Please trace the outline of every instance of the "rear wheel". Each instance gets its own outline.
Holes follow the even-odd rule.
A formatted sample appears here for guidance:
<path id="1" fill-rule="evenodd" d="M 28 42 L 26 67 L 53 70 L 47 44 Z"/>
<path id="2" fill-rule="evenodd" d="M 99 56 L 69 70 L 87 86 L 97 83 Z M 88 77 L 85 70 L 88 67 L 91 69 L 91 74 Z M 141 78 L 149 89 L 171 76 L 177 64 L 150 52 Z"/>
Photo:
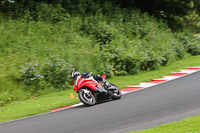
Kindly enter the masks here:
<path id="1" fill-rule="evenodd" d="M 117 88 L 115 89 L 117 90 L 113 90 L 112 93 L 111 99 L 116 100 L 120 99 L 122 95 L 121 91 L 120 90 L 115 84 L 111 83 L 109 84 Z"/>
<path id="2" fill-rule="evenodd" d="M 81 89 L 78 93 L 79 98 L 81 102 L 88 106 L 92 106 L 96 104 L 96 99 L 94 94 L 88 89 Z"/>

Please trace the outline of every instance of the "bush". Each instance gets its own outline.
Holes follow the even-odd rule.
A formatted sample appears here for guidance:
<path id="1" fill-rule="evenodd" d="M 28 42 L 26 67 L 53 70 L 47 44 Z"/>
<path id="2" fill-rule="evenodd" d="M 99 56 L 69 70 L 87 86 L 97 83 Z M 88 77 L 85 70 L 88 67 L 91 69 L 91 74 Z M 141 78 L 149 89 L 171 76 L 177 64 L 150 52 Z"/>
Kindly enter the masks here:
<path id="1" fill-rule="evenodd" d="M 48 84 L 49 84 L 55 88 L 59 90 L 66 89 L 71 83 L 72 85 L 71 71 L 72 73 L 73 67 L 71 64 L 69 64 L 62 59 L 58 58 L 55 59 L 52 59 L 49 61 L 43 64 L 43 66 L 41 72 L 43 76 L 44 74 L 44 79 L 47 83 Z"/>
<path id="2" fill-rule="evenodd" d="M 166 65 L 168 62 L 172 62 L 179 59 L 183 58 L 185 54 L 185 51 L 183 46 L 178 39 L 177 39 L 172 35 L 170 30 L 162 23 L 155 22 L 155 19 L 150 17 L 146 14 L 141 15 L 145 18 L 138 17 L 140 13 L 136 13 L 129 16 L 131 18 L 125 20 L 125 22 L 122 21 L 117 23 L 114 25 L 111 23 L 103 23 L 110 26 L 104 29 L 108 32 L 103 32 L 101 29 L 102 28 L 93 30 L 95 35 L 98 33 L 101 35 L 101 39 L 94 38 L 97 40 L 101 40 L 100 42 L 102 43 L 101 47 L 103 51 L 102 58 L 111 64 L 112 68 L 112 75 L 120 75 L 133 74 L 137 73 L 141 71 L 146 71 L 157 69 L 162 65 Z M 99 27 L 100 23 L 96 23 L 96 27 Z M 121 16 L 125 15 L 124 12 L 121 12 Z M 114 31 L 110 33 L 109 31 Z M 94 28 L 95 22 L 93 26 Z"/>
<path id="3" fill-rule="evenodd" d="M 185 31 L 184 32 L 178 33 L 175 34 L 175 35 L 179 40 L 182 44 L 184 46 L 185 50 L 186 51 L 192 55 L 199 55 L 200 53 L 200 39 L 194 36 L 194 34 L 189 33 L 191 32 Z"/>
<path id="4" fill-rule="evenodd" d="M 0 91 L 7 93 L 2 94 L 4 101 L 9 98 L 14 99 L 19 99 L 12 96 L 17 89 L 21 94 L 22 90 L 27 90 L 23 93 L 31 93 L 30 96 L 35 96 L 46 90 L 54 91 L 66 89 L 72 84 L 71 71 L 74 67 L 82 73 L 91 71 L 95 74 L 107 74 L 108 76 L 117 75 L 135 74 L 144 71 L 148 71 L 157 69 L 162 65 L 178 60 L 184 57 L 187 52 L 193 55 L 200 54 L 199 40 L 187 32 L 173 34 L 171 30 L 168 28 L 166 23 L 159 21 L 145 13 L 139 11 L 123 9 L 108 3 L 105 3 L 104 7 L 90 14 L 84 15 L 89 9 L 80 11 L 84 14 L 72 14 L 68 15 L 60 6 L 58 1 L 53 1 L 58 3 L 54 6 L 43 3 L 40 5 L 32 5 L 38 12 L 27 12 L 26 16 L 18 20 L 4 19 L 0 21 L 0 59 L 1 65 L 0 74 L 1 80 Z M 18 72 L 23 64 L 21 73 Z M 90 1 L 88 0 L 85 4 Z"/>
<path id="5" fill-rule="evenodd" d="M 72 84 L 71 74 L 73 67 L 73 66 L 67 63 L 62 59 L 59 58 L 48 60 L 44 63 L 39 66 L 38 64 L 34 63 L 26 63 L 25 66 L 21 66 L 23 69 L 23 73 L 20 79 L 28 87 L 25 87 L 26 90 L 30 88 L 31 89 L 35 88 L 34 89 L 33 91 L 37 92 L 37 91 L 45 89 L 58 90 L 62 90 L 67 88 L 71 84 Z"/>
<path id="6" fill-rule="evenodd" d="M 63 8 L 62 7 L 62 6 L 58 4 L 55 6 L 49 5 L 45 3 L 40 3 L 42 4 L 38 4 L 36 7 L 36 12 L 34 18 L 34 19 L 38 21 L 51 22 L 53 23 L 65 21 L 69 19 L 70 16 L 67 12 L 66 14 L 66 10 Z"/>
<path id="7" fill-rule="evenodd" d="M 27 63 L 23 66 L 20 67 L 24 69 L 22 69 L 23 71 L 23 76 L 22 74 L 21 79 L 24 83 L 24 84 L 29 85 L 39 84 L 37 83 L 45 77 L 42 75 L 41 74 L 38 70 L 38 64 L 34 63 Z"/>

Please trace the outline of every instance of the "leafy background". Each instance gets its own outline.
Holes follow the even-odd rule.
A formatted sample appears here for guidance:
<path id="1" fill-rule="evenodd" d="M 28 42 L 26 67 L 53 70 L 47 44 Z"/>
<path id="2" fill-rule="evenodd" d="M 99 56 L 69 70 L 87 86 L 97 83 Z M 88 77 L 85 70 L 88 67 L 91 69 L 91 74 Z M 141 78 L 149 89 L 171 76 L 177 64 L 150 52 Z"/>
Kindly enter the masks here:
<path id="1" fill-rule="evenodd" d="M 132 1 L 112 0 L 110 1 L 104 0 L 99 1 L 89 0 L 14 0 L 0 0 L 0 96 L 0 107 L 12 101 L 23 100 L 56 91 L 64 90 L 72 87 L 73 81 L 70 76 L 72 69 L 76 68 L 81 72 L 87 72 L 91 71 L 96 74 L 107 74 L 108 77 L 121 75 L 136 74 L 142 71 L 147 71 L 154 70 L 171 62 L 179 60 L 187 56 L 200 54 L 200 40 L 193 35 L 199 32 L 199 7 L 200 3 L 194 0 L 184 1 L 171 1 L 167 0 L 161 1 L 151 1 L 146 2 L 137 0 Z M 150 3 L 153 7 L 149 8 Z"/>

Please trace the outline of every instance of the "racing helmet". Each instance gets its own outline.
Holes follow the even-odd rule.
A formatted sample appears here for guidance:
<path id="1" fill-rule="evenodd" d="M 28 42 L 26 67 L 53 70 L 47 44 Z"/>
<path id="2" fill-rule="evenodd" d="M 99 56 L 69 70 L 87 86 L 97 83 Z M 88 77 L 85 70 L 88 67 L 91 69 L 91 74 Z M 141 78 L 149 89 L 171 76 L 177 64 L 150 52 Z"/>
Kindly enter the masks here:
<path id="1" fill-rule="evenodd" d="M 72 74 L 72 78 L 75 79 L 76 79 L 76 77 L 80 75 L 80 72 L 79 72 L 75 70 L 73 70 Z"/>

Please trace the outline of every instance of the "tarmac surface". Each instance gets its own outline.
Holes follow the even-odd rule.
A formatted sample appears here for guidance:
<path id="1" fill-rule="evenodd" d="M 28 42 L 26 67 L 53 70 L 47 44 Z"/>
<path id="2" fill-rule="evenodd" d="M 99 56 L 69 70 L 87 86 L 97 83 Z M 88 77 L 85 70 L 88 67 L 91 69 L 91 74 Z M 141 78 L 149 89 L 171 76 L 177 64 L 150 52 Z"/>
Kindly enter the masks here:
<path id="1" fill-rule="evenodd" d="M 135 92 L 127 94 L 122 96 L 122 99 L 118 100 L 101 103 L 91 107 L 87 107 L 83 105 L 76 107 L 68 109 L 50 113 L 44 114 L 23 119 L 4 123 L 0 123 L 0 133 L 123 133 L 149 128 L 167 123 L 174 121 L 178 121 L 187 117 L 196 115 L 200 114 L 200 71 L 199 71 L 192 74 L 154 86 Z"/>

